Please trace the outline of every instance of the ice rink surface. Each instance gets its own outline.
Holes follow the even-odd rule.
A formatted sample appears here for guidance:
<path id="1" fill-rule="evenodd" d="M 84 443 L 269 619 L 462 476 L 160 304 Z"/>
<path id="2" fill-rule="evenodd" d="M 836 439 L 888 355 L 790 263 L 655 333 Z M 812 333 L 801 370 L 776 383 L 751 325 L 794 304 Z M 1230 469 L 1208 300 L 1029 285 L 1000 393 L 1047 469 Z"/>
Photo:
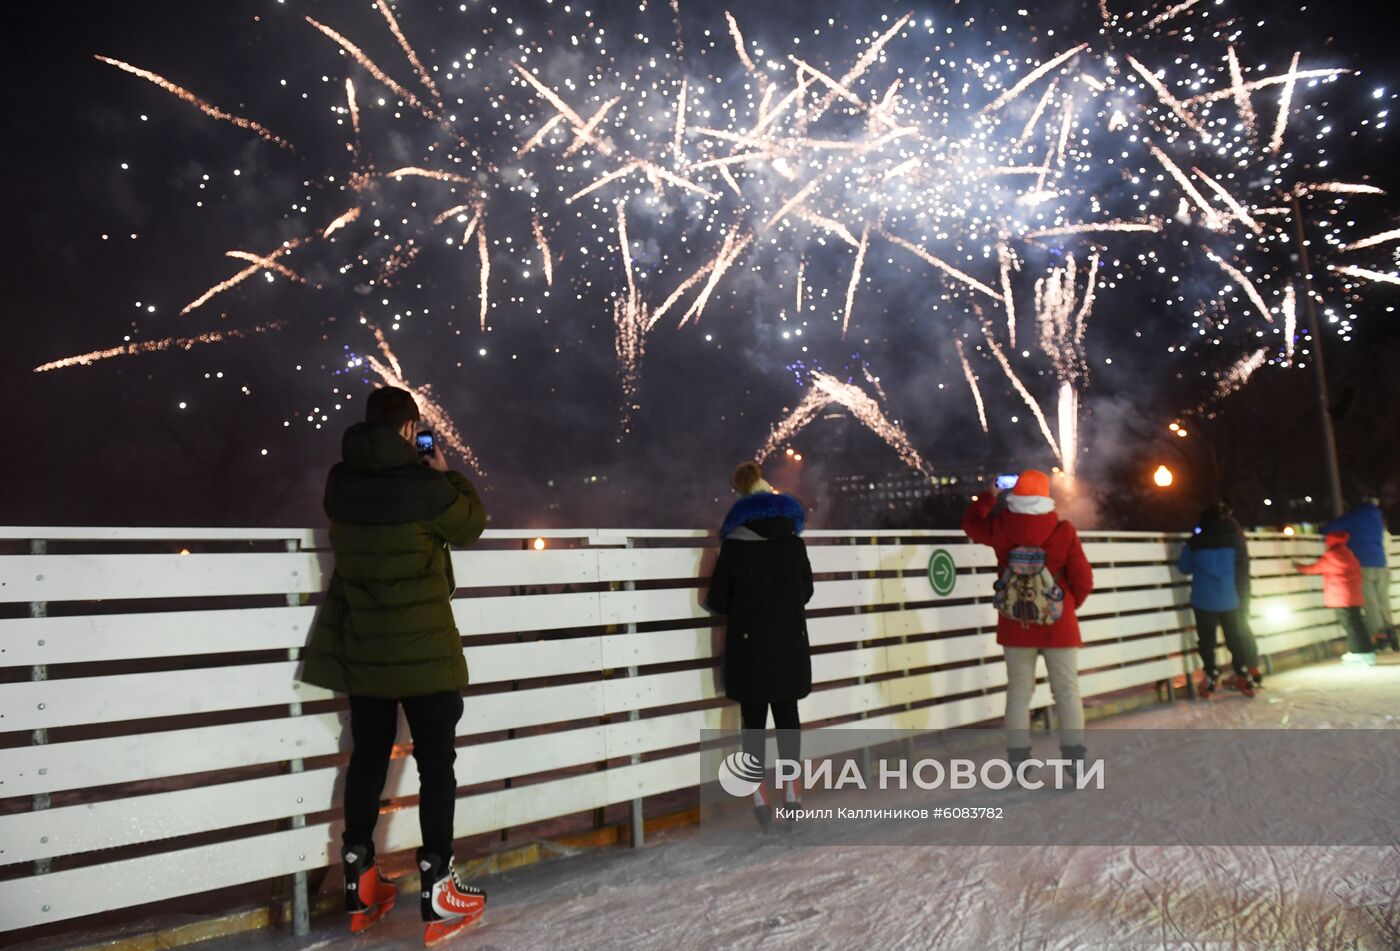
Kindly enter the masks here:
<path id="1" fill-rule="evenodd" d="M 1382 848 L 1229 846 L 1079 847 L 807 847 L 798 836 L 757 836 L 745 846 L 706 846 L 692 827 L 653 837 L 644 850 L 610 849 L 545 862 L 477 881 L 491 896 L 485 919 L 441 947 L 497 951 L 520 949 L 870 949 L 1062 949 L 1139 948 L 1400 949 L 1400 842 Z M 1241 728 L 1338 729 L 1400 727 L 1400 656 L 1386 653 L 1376 668 L 1343 667 L 1336 661 L 1278 674 L 1253 701 L 1227 692 L 1206 703 L 1183 701 L 1091 722 L 1093 728 Z M 355 951 L 422 946 L 416 899 L 410 893 L 384 922 L 352 941 L 344 921 L 319 920 L 308 939 L 267 932 L 202 945 L 210 951 Z M 1328 803 L 1297 801 L 1299 824 Z M 1400 810 L 1400 802 L 1376 802 L 1377 810 Z"/>

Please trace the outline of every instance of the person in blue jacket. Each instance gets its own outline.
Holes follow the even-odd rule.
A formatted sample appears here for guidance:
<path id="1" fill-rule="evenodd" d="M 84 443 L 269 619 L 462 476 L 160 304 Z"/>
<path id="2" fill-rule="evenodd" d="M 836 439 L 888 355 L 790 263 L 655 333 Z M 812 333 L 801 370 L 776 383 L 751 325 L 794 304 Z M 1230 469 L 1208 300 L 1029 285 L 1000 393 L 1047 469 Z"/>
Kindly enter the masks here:
<path id="1" fill-rule="evenodd" d="M 1247 572 L 1247 564 L 1240 564 L 1236 549 L 1237 533 L 1231 529 L 1225 508 L 1212 504 L 1202 515 L 1196 533 L 1183 547 L 1178 564 L 1181 573 L 1192 578 L 1191 602 L 1195 617 L 1199 652 L 1205 675 L 1200 691 L 1201 698 L 1207 698 L 1215 691 L 1220 672 L 1216 664 L 1216 630 L 1222 629 L 1235 674 L 1235 686 L 1246 696 L 1254 697 L 1255 683 L 1250 671 L 1254 658 L 1244 636 L 1239 617 L 1241 572 Z"/>
<path id="2" fill-rule="evenodd" d="M 1386 550 L 1389 537 L 1377 499 L 1367 498 L 1341 516 L 1323 525 L 1320 532 L 1324 535 L 1343 530 L 1349 534 L 1348 546 L 1362 566 L 1365 622 L 1368 632 L 1375 642 L 1384 641 L 1395 651 L 1400 651 L 1400 642 L 1392 615 L 1390 599 L 1390 578 Z"/>

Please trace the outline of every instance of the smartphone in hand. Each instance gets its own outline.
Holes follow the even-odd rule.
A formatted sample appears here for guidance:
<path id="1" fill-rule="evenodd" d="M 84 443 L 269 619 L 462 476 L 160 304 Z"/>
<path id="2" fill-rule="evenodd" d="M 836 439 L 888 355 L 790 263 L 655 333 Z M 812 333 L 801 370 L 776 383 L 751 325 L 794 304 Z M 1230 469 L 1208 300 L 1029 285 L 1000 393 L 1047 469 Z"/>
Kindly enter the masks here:
<path id="1" fill-rule="evenodd" d="M 431 430 L 422 430 L 417 433 L 416 438 L 416 447 L 417 451 L 420 456 L 429 456 L 433 455 L 436 449 L 435 437 Z"/>

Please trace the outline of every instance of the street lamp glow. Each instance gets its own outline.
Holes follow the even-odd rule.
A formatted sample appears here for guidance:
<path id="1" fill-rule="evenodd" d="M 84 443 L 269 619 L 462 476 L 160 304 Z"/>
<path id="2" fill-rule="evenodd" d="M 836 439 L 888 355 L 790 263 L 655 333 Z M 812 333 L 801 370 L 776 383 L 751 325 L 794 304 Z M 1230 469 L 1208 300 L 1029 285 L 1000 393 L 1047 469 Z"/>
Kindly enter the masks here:
<path id="1" fill-rule="evenodd" d="M 1156 486 L 1163 488 L 1171 486 L 1174 480 L 1174 475 L 1170 469 L 1164 465 L 1159 465 L 1153 474 L 1153 480 Z"/>
<path id="2" fill-rule="evenodd" d="M 539 551 L 543 550 L 546 546 L 545 540 L 542 538 L 535 538 L 532 544 L 533 550 Z"/>

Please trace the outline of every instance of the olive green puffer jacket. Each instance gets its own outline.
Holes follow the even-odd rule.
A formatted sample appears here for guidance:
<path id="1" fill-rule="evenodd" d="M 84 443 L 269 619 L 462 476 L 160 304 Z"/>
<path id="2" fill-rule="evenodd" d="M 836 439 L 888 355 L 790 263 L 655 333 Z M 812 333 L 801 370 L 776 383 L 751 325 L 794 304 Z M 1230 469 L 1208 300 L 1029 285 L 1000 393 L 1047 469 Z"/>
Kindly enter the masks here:
<path id="1" fill-rule="evenodd" d="M 336 564 L 325 599 L 313 623 L 300 681 L 357 696 L 397 699 L 464 688 L 469 674 L 450 605 L 455 586 L 448 545 L 469 546 L 481 535 L 486 520 L 483 506 L 471 482 L 456 472 L 440 473 L 422 465 L 413 446 L 392 429 L 360 423 L 347 430 L 342 442 L 343 461 L 330 470 L 324 498 Z"/>

